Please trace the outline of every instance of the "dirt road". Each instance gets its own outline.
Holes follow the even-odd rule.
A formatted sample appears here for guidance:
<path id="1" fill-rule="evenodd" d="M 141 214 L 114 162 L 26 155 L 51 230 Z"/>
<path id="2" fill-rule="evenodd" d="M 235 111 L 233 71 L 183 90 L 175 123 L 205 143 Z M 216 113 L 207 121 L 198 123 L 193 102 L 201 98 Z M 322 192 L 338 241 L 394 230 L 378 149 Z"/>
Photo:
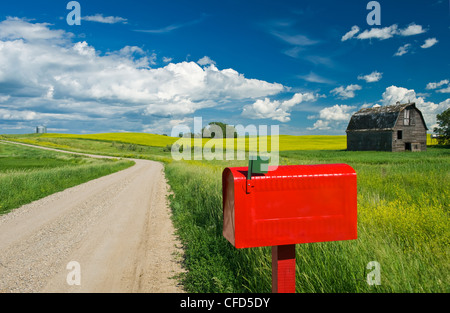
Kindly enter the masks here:
<path id="1" fill-rule="evenodd" d="M 144 160 L 134 160 L 137 164 L 123 171 L 106 176 L 52 195 L 24 206 L 0 217 L 0 292 L 182 292 L 182 288 L 177 285 L 177 280 L 172 277 L 182 272 L 179 262 L 181 253 L 180 246 L 175 237 L 166 198 L 168 190 L 164 176 L 163 167 L 160 163 Z"/>

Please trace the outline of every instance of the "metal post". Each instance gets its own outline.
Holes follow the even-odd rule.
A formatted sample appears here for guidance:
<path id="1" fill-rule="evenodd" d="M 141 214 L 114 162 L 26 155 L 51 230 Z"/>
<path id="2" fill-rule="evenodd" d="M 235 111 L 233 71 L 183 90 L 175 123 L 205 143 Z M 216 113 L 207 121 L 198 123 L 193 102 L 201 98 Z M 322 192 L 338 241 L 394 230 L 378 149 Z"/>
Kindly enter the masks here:
<path id="1" fill-rule="evenodd" d="M 291 245 L 272 246 L 272 293 L 295 293 L 295 269 L 296 265 L 295 258 L 295 244 Z"/>

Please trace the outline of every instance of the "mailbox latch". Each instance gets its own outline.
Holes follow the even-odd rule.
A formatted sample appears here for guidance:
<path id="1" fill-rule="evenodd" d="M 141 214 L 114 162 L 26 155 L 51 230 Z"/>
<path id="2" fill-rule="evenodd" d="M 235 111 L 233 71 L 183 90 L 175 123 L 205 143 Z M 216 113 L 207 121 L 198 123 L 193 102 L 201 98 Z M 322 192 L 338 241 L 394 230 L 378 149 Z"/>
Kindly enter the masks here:
<path id="1" fill-rule="evenodd" d="M 250 156 L 247 176 L 246 183 L 246 194 L 250 194 L 254 186 L 252 179 L 251 179 L 253 174 L 264 174 L 268 172 L 269 161 L 269 157 L 254 156 Z"/>

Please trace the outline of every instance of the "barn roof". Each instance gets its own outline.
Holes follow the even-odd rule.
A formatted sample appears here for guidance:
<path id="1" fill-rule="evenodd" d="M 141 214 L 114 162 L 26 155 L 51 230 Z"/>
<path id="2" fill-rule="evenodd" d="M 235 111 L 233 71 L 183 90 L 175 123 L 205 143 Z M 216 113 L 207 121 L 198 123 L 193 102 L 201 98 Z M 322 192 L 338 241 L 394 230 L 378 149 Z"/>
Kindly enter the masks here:
<path id="1" fill-rule="evenodd" d="M 355 113 L 351 118 L 346 131 L 353 130 L 388 130 L 392 129 L 395 125 L 397 121 L 399 114 L 405 109 L 409 107 L 416 108 L 415 103 L 409 103 L 405 104 L 399 104 L 388 106 L 381 106 L 370 108 L 364 108 Z M 422 114 L 420 113 L 422 120 L 423 120 Z"/>

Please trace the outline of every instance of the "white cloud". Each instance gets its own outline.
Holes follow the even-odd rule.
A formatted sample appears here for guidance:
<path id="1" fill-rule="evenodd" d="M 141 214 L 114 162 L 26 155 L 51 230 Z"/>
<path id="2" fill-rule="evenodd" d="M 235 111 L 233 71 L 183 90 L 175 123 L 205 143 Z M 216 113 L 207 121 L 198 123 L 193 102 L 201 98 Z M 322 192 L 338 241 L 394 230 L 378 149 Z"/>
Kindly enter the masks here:
<path id="1" fill-rule="evenodd" d="M 101 14 L 95 14 L 97 15 L 90 16 L 86 16 L 82 17 L 82 19 L 87 21 L 103 23 L 110 24 L 122 23 L 125 24 L 127 23 L 127 19 L 125 18 L 113 16 L 107 16 L 105 17 Z"/>
<path id="2" fill-rule="evenodd" d="M 436 91 L 436 92 L 443 93 L 450 93 L 450 86 L 446 87 L 448 88 L 444 88 Z"/>
<path id="3" fill-rule="evenodd" d="M 399 31 L 399 34 L 402 36 L 409 36 L 421 34 L 426 32 L 421 25 L 417 25 L 413 23 L 406 28 Z"/>
<path id="4" fill-rule="evenodd" d="M 383 105 L 394 105 L 398 102 L 402 103 L 415 102 L 415 100 L 417 100 L 415 91 L 406 89 L 406 88 L 394 86 L 391 86 L 387 88 L 386 89 L 382 96 Z"/>
<path id="5" fill-rule="evenodd" d="M 314 123 L 313 127 L 309 127 L 306 129 L 311 130 L 329 130 L 332 128 L 328 125 L 330 124 L 329 121 L 318 120 Z"/>
<path id="6" fill-rule="evenodd" d="M 41 113 L 29 110 L 24 110 L 4 109 L 0 109 L 0 120 L 12 120 L 27 121 L 47 119 L 49 118 L 53 119 L 76 120 L 80 120 L 82 121 L 87 119 L 86 117 L 76 113 L 70 114 L 48 113 Z"/>
<path id="7" fill-rule="evenodd" d="M 196 62 L 198 63 L 198 64 L 203 66 L 206 65 L 216 65 L 216 62 L 211 59 L 207 56 L 205 56 Z"/>
<path id="8" fill-rule="evenodd" d="M 272 102 L 268 97 L 263 100 L 259 99 L 251 105 L 244 106 L 242 113 L 242 116 L 253 119 L 271 119 L 276 120 L 282 122 L 290 122 L 290 111 L 294 106 L 299 104 L 303 102 L 312 102 L 317 100 L 318 96 L 312 93 L 296 93 L 291 99 L 283 101 L 273 100 Z"/>
<path id="9" fill-rule="evenodd" d="M 376 82 L 380 81 L 382 77 L 382 73 L 375 71 L 370 74 L 366 75 L 359 75 L 358 78 L 360 80 L 364 80 L 368 83 Z"/>
<path id="10" fill-rule="evenodd" d="M 443 80 L 440 80 L 442 81 L 435 83 L 437 82 L 432 82 L 427 84 L 426 89 L 430 90 L 431 89 L 436 89 L 444 85 L 446 85 L 450 83 L 450 81 L 447 79 Z"/>
<path id="11" fill-rule="evenodd" d="M 411 46 L 411 44 L 406 44 L 404 45 L 400 47 L 399 47 L 398 51 L 393 55 L 395 56 L 401 56 L 409 52 L 409 50 Z"/>
<path id="12" fill-rule="evenodd" d="M 434 103 L 430 101 L 425 101 L 423 97 L 418 97 L 416 93 L 412 88 L 411 90 L 401 87 L 391 86 L 386 89 L 382 96 L 383 105 L 393 105 L 397 103 L 397 102 L 404 103 L 412 102 L 416 103 L 417 108 L 421 111 L 424 117 L 427 126 L 431 131 L 436 124 L 436 115 L 442 112 L 450 107 L 450 98 L 443 101 L 439 103 Z"/>
<path id="13" fill-rule="evenodd" d="M 254 101 L 259 98 L 275 95 L 286 90 L 283 85 L 256 79 L 250 79 L 232 69 L 218 69 L 209 58 L 208 66 L 202 67 L 194 62 L 171 63 L 159 68 L 151 68 L 157 55 L 145 51 L 139 47 L 127 46 L 120 50 L 102 54 L 86 42 L 72 42 L 73 35 L 62 30 L 51 30 L 49 24 L 35 24 L 16 18 L 10 18 L 0 23 L 0 83 L 7 82 L 8 88 L 2 90 L 3 108 L 10 109 L 17 106 L 25 110 L 36 112 L 40 118 L 51 118 L 56 116 L 39 115 L 39 112 L 64 111 L 61 117 L 76 113 L 83 117 L 90 116 L 122 119 L 127 114 L 142 119 L 144 115 L 180 116 L 192 113 L 203 108 L 223 106 L 232 101 Z M 20 114 L 3 112 L 4 116 L 21 116 Z M 21 113 L 23 118 L 31 118 L 27 113 Z"/>
<path id="14" fill-rule="evenodd" d="M 163 61 L 164 63 L 168 63 L 172 61 L 173 59 L 174 58 L 167 57 L 163 57 Z"/>
<path id="15" fill-rule="evenodd" d="M 345 124 L 350 120 L 352 114 L 356 107 L 352 106 L 342 105 L 333 105 L 335 106 L 323 108 L 319 113 L 319 119 L 314 123 L 313 127 L 307 128 L 309 130 L 328 130 L 332 128 L 337 129 L 341 127 Z"/>
<path id="16" fill-rule="evenodd" d="M 450 107 L 450 98 L 447 99 L 439 103 L 435 103 L 430 101 L 425 101 L 423 97 L 418 96 L 414 90 L 395 86 L 389 86 L 382 95 L 381 104 L 385 106 L 390 105 L 394 105 L 398 102 L 403 103 L 414 102 L 419 110 L 421 111 L 429 130 L 432 130 L 436 125 L 436 115 L 444 111 Z M 317 119 L 313 126 L 308 128 L 308 130 L 315 130 L 319 131 L 324 130 L 342 130 L 347 126 L 352 114 L 356 111 L 356 106 L 338 105 L 324 108 L 320 111 L 318 116 L 309 116 L 308 119 Z M 361 107 L 379 107 L 379 104 L 372 105 L 370 104 L 365 104 Z"/>
<path id="17" fill-rule="evenodd" d="M 18 40 L 23 39 L 28 42 L 46 41 L 50 41 L 60 43 L 74 36 L 73 35 L 62 30 L 51 30 L 50 28 L 51 24 L 47 23 L 29 23 L 28 21 L 14 17 L 6 17 L 8 18 L 0 23 L 0 40 Z"/>
<path id="18" fill-rule="evenodd" d="M 424 49 L 429 48 L 433 46 L 437 43 L 438 43 L 438 40 L 435 38 L 428 38 L 430 39 L 426 39 L 424 44 L 420 46 Z"/>
<path id="19" fill-rule="evenodd" d="M 374 38 L 378 39 L 383 40 L 391 38 L 398 33 L 398 26 L 395 24 L 388 27 L 380 28 L 373 28 L 369 30 L 366 30 L 357 36 L 356 38 L 361 39 L 370 39 Z"/>
<path id="20" fill-rule="evenodd" d="M 10 99 L 10 96 L 8 95 L 4 96 L 0 96 L 0 103 L 7 101 Z"/>
<path id="21" fill-rule="evenodd" d="M 351 30 L 344 35 L 341 39 L 341 41 L 345 41 L 350 39 L 354 37 L 360 30 L 360 29 L 357 25 L 353 26 Z"/>
<path id="22" fill-rule="evenodd" d="M 355 107 L 353 106 L 341 105 L 336 105 L 334 106 L 325 108 L 321 110 L 319 115 L 320 119 L 337 121 L 347 121 L 350 119 L 351 115 L 351 111 L 355 109 Z"/>
<path id="23" fill-rule="evenodd" d="M 0 109 L 0 119 L 3 120 L 32 120 L 36 119 L 37 115 L 37 113 L 32 111 L 20 111 L 16 110 Z"/>
<path id="24" fill-rule="evenodd" d="M 399 29 L 397 24 L 393 24 L 393 25 L 382 28 L 373 28 L 365 30 L 355 37 L 356 34 L 360 32 L 360 28 L 356 25 L 348 32 L 341 38 L 341 41 L 345 41 L 350 39 L 355 38 L 362 40 L 369 39 L 375 39 L 384 40 L 389 39 L 395 36 L 411 36 L 421 34 L 426 32 L 421 25 L 416 25 L 414 22 L 407 27 L 403 29 Z"/>
<path id="25" fill-rule="evenodd" d="M 338 96 L 338 98 L 343 99 L 355 98 L 355 91 L 360 90 L 363 88 L 359 85 L 355 84 L 352 84 L 346 87 L 342 86 L 341 86 L 334 89 L 329 92 L 331 93 Z"/>

